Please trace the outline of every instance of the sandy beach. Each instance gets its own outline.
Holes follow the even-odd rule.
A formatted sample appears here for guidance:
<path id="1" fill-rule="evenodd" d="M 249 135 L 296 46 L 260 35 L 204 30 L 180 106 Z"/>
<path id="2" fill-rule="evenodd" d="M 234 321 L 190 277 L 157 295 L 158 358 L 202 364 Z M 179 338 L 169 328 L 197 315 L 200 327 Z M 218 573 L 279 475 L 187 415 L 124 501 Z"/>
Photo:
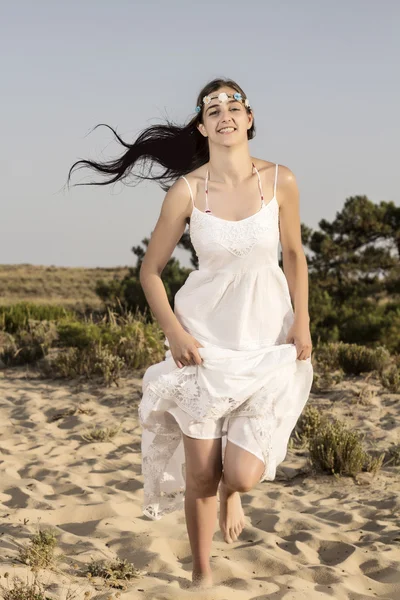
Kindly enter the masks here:
<path id="1" fill-rule="evenodd" d="M 212 553 L 215 587 L 208 591 L 190 591 L 191 559 L 183 512 L 174 513 L 155 522 L 141 515 L 142 488 L 140 438 L 137 409 L 141 393 L 141 379 L 122 378 L 119 388 L 39 378 L 25 367 L 0 370 L 0 524 L 1 574 L 8 572 L 26 578 L 29 567 L 17 562 L 18 550 L 38 528 L 52 527 L 56 531 L 61 558 L 56 571 L 47 570 L 42 576 L 59 598 L 64 598 L 66 586 L 77 586 L 79 599 L 88 589 L 96 599 L 115 597 L 117 590 L 104 588 L 99 581 L 85 579 L 85 566 L 93 559 L 127 559 L 145 573 L 118 592 L 121 598 L 159 600 L 195 598 L 219 600 L 315 600 L 329 597 L 338 600 L 363 600 L 369 598 L 400 599 L 400 467 L 386 465 L 374 476 L 364 471 L 356 479 L 315 474 L 307 463 L 307 450 L 289 448 L 286 460 L 280 465 L 275 481 L 260 484 L 250 493 L 241 495 L 247 524 L 238 542 L 227 546 L 216 524 Z M 327 394 L 311 394 L 309 404 L 329 411 L 330 416 L 339 417 L 367 436 L 368 446 L 383 451 L 399 440 L 400 395 L 389 393 L 376 380 L 359 377 L 349 377 Z M 119 433 L 109 442 L 89 442 L 82 437 L 90 426 L 109 427 L 121 426 Z"/>

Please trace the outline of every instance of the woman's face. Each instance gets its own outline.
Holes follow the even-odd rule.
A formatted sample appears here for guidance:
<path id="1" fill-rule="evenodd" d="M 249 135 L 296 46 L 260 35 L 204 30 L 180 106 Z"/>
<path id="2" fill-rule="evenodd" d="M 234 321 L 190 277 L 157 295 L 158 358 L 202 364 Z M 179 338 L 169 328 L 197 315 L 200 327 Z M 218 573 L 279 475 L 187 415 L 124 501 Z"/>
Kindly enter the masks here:
<path id="1" fill-rule="evenodd" d="M 199 132 L 204 136 L 209 138 L 210 143 L 227 146 L 234 145 L 247 139 L 247 130 L 251 128 L 253 120 L 252 114 L 247 111 L 242 102 L 229 97 L 227 102 L 220 102 L 218 98 L 213 98 L 209 104 L 202 107 L 203 113 L 203 123 L 198 125 Z M 228 95 L 232 95 L 237 91 L 227 87 L 223 87 L 209 94 L 212 98 L 222 92 L 226 92 Z"/>

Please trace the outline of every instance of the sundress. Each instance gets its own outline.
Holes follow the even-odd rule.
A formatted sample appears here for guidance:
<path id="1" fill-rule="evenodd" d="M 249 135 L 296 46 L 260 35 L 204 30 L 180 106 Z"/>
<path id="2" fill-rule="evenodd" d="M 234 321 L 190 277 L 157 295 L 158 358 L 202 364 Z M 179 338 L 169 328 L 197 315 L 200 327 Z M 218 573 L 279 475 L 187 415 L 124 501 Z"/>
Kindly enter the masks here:
<path id="1" fill-rule="evenodd" d="M 223 449 L 228 439 L 263 460 L 264 470 L 259 482 L 275 479 L 277 466 L 285 459 L 290 435 L 308 399 L 313 379 L 312 359 L 298 360 L 295 343 L 285 343 L 286 335 L 294 320 L 294 315 L 287 280 L 278 262 L 279 228 L 279 206 L 276 196 L 278 163 L 275 168 L 274 196 L 268 203 L 264 202 L 260 174 L 253 163 L 253 172 L 257 173 L 261 199 L 260 209 L 250 217 L 236 221 L 226 220 L 212 215 L 208 203 L 208 172 L 205 182 L 206 208 L 204 212 L 195 207 L 190 184 L 186 178 L 193 204 L 189 228 L 190 238 L 198 259 L 198 269 L 193 270 L 174 297 L 174 313 L 184 329 L 203 345 L 197 350 L 203 361 L 201 365 L 178 367 L 172 357 L 167 337 L 164 360 L 148 367 L 142 379 L 142 395 L 139 407 L 139 420 L 142 430 L 142 472 L 144 485 L 143 514 L 156 521 L 164 515 L 183 508 L 186 475 L 182 433 L 199 439 L 220 438 Z"/>

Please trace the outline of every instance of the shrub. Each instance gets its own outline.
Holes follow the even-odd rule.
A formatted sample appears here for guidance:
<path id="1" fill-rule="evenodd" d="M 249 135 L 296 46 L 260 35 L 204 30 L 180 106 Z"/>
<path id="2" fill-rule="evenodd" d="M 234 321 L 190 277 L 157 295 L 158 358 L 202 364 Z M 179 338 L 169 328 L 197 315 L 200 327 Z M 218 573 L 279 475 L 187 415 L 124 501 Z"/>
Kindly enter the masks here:
<path id="1" fill-rule="evenodd" d="M 123 329 L 121 329 L 116 350 L 119 356 L 124 359 L 126 366 L 135 369 L 140 369 L 163 360 L 165 352 L 164 346 L 165 344 L 165 337 L 159 325 L 155 322 L 145 323 L 143 319 L 128 322 Z"/>
<path id="2" fill-rule="evenodd" d="M 42 321 L 56 321 L 62 318 L 73 318 L 75 313 L 60 306 L 48 305 L 43 305 L 26 302 L 20 302 L 9 306 L 0 306 L 0 329 L 12 334 L 17 333 L 18 331 L 28 329 L 29 320 Z"/>
<path id="3" fill-rule="evenodd" d="M 340 370 L 338 347 L 340 343 L 334 342 L 329 343 L 319 344 L 315 349 L 313 353 L 313 357 L 316 362 L 321 370 L 325 372 Z"/>
<path id="4" fill-rule="evenodd" d="M 395 444 L 388 449 L 385 454 L 384 462 L 385 466 L 391 464 L 389 465 L 396 466 L 400 466 L 400 444 Z"/>
<path id="5" fill-rule="evenodd" d="M 390 355 L 388 351 L 385 347 L 381 346 L 374 348 L 370 348 L 353 344 L 340 343 L 338 346 L 338 361 L 340 366 L 346 374 L 351 374 L 358 375 L 363 372 L 370 372 L 376 370 L 379 372 L 390 362 Z"/>
<path id="6" fill-rule="evenodd" d="M 100 343 L 95 345 L 82 348 L 68 348 L 61 352 L 54 358 L 49 366 L 43 368 L 48 375 L 53 369 L 58 376 L 65 378 L 74 378 L 79 376 L 83 376 L 90 379 L 96 376 L 101 376 L 106 385 L 110 385 L 113 381 L 117 386 L 121 370 L 124 365 L 124 360 L 113 354 L 109 348 L 103 348 Z"/>
<path id="7" fill-rule="evenodd" d="M 124 588 L 124 582 L 140 576 L 142 572 L 134 567 L 134 565 L 126 560 L 121 560 L 119 559 L 114 561 L 107 561 L 103 560 L 99 561 L 93 561 L 88 566 L 88 573 L 94 577 L 102 577 L 111 587 L 120 588 Z"/>
<path id="8" fill-rule="evenodd" d="M 316 408 L 311 406 L 307 406 L 297 421 L 294 433 L 296 438 L 302 443 L 309 443 L 310 439 L 316 435 L 326 421 L 328 419 Z"/>
<path id="9" fill-rule="evenodd" d="M 7 587 L 2 585 L 0 589 L 2 593 L 2 598 L 5 600 L 50 600 L 50 598 L 46 595 L 44 587 L 35 576 L 32 582 L 24 582 L 17 578 L 13 577 L 12 587 L 10 587 L 9 580 L 9 574 L 5 572 L 4 577 L 7 581 Z"/>
<path id="10" fill-rule="evenodd" d="M 88 429 L 82 434 L 82 438 L 86 441 L 91 442 L 107 442 L 114 438 L 121 430 L 121 426 L 112 427 L 108 428 L 100 428 L 95 426 L 90 429 Z"/>
<path id="11" fill-rule="evenodd" d="M 14 336 L 4 331 L 0 331 L 0 359 L 7 365 L 10 360 L 10 357 L 14 356 L 18 349 L 17 345 L 15 341 Z"/>
<path id="12" fill-rule="evenodd" d="M 164 357 L 165 351 L 164 347 L 165 337 L 160 326 L 155 322 L 147 322 L 144 316 L 138 312 L 116 317 L 115 313 L 108 310 L 108 321 L 104 320 L 98 324 L 77 322 L 62 323 L 58 324 L 59 342 L 61 346 L 82 349 L 90 349 L 95 346 L 108 349 L 109 353 L 123 360 L 126 367 L 134 369 L 144 368 L 151 364 L 161 361 Z M 104 355 L 100 360 L 110 360 Z"/>
<path id="13" fill-rule="evenodd" d="M 341 369 L 334 373 L 331 372 L 327 369 L 323 369 L 315 372 L 314 373 L 311 392 L 316 393 L 322 393 L 330 391 L 330 390 L 344 379 L 344 373 Z"/>
<path id="14" fill-rule="evenodd" d="M 2 348 L 1 357 L 4 363 L 8 366 L 13 366 L 33 363 L 47 355 L 49 349 L 54 341 L 57 337 L 57 331 L 54 323 L 43 321 L 35 321 L 29 318 L 27 328 L 27 330 L 19 329 L 6 343 Z"/>
<path id="15" fill-rule="evenodd" d="M 19 558 L 23 563 L 28 565 L 33 569 L 37 569 L 46 568 L 53 565 L 55 558 L 54 554 L 57 543 L 57 539 L 54 533 L 50 530 L 39 530 L 37 534 L 33 535 L 30 539 L 30 545 L 22 547 L 19 551 Z"/>
<path id="16" fill-rule="evenodd" d="M 381 466 L 383 461 L 384 455 L 382 455 L 378 458 L 374 458 L 364 451 L 362 444 L 362 438 L 359 433 L 355 431 L 347 430 L 343 422 L 336 420 L 333 422 L 326 422 L 321 429 L 311 437 L 309 442 L 310 460 L 313 466 L 321 471 L 336 475 L 343 475 L 354 476 L 358 473 L 363 470 L 375 473 Z"/>
<path id="17" fill-rule="evenodd" d="M 382 385 L 390 391 L 394 393 L 400 392 L 400 369 L 396 364 L 392 364 L 387 369 L 380 371 L 380 380 Z"/>
<path id="18" fill-rule="evenodd" d="M 353 374 L 357 375 L 363 372 L 368 372 L 376 370 L 379 372 L 390 362 L 390 354 L 386 348 L 382 346 L 371 348 L 355 344 L 348 344 L 341 341 L 336 343 L 321 344 L 314 350 L 314 358 L 324 373 L 331 371 L 342 370 L 346 374 Z"/>
<path id="19" fill-rule="evenodd" d="M 92 323 L 73 321 L 68 322 L 62 321 L 57 324 L 58 340 L 60 346 L 65 347 L 83 349 L 90 347 L 91 345 L 99 342 L 102 337 L 102 331 L 99 325 Z"/>

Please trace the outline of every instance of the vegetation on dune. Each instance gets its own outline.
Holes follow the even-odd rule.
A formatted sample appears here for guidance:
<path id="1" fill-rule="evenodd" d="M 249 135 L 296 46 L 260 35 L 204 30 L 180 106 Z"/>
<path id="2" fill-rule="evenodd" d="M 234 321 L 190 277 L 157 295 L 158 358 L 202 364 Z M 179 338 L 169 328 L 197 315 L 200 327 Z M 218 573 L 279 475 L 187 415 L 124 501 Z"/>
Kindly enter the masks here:
<path id="1" fill-rule="evenodd" d="M 309 307 L 314 361 L 318 367 L 313 385 L 314 391 L 323 391 L 338 384 L 345 376 L 375 372 L 388 390 L 399 391 L 400 317 L 400 209 L 391 202 L 372 203 L 366 196 L 355 196 L 347 199 L 331 223 L 322 218 L 316 231 L 302 225 L 301 232 L 309 269 Z M 3 296 L 0 308 L 0 359 L 7 368 L 26 364 L 41 370 L 45 377 L 99 377 L 106 385 L 117 384 L 121 375 L 162 360 L 165 354 L 164 335 L 154 318 L 139 281 L 139 273 L 149 239 L 145 237 L 141 245 L 132 247 L 137 263 L 130 268 L 90 270 L 76 269 L 81 281 L 90 281 L 91 290 L 96 293 L 102 307 L 91 312 L 49 304 L 27 302 L 26 298 L 17 303 L 5 304 Z M 171 257 L 161 275 L 172 309 L 176 291 L 183 285 L 191 270 L 180 265 L 179 261 Z M 61 269 L 64 281 L 55 267 L 47 267 L 40 277 L 38 268 L 33 268 L 41 287 L 46 289 L 46 276 L 56 278 L 60 286 L 65 282 L 75 289 L 71 282 L 71 270 Z M 188 232 L 184 232 L 177 245 L 188 251 L 193 268 L 198 268 L 198 260 Z M 15 271 L 9 266 L 0 271 L 3 281 Z M 12 294 L 16 293 L 14 278 Z"/>

